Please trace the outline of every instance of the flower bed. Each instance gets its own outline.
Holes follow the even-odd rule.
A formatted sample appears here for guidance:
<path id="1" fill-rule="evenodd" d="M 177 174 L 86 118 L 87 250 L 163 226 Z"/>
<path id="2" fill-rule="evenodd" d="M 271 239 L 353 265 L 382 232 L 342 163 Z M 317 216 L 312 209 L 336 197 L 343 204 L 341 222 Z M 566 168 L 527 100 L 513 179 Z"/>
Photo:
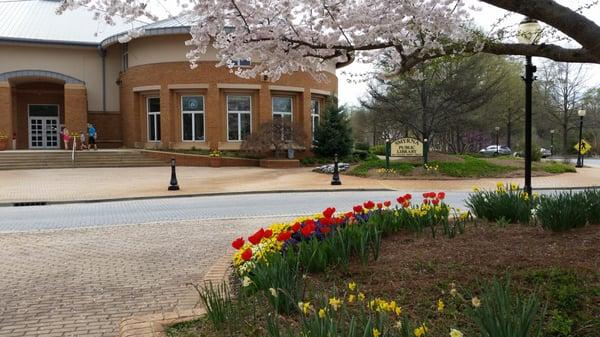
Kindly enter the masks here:
<path id="1" fill-rule="evenodd" d="M 209 315 L 201 321 L 174 328 L 172 336 L 264 336 L 275 337 L 324 336 L 374 337 L 479 336 L 491 331 L 487 336 L 542 336 L 559 336 L 565 331 L 574 336 L 582 336 L 595 329 L 586 321 L 599 313 L 590 305 L 599 299 L 594 292 L 599 276 L 588 273 L 598 257 L 588 256 L 597 233 L 589 231 L 567 237 L 564 242 L 553 234 L 539 235 L 534 227 L 470 226 L 464 231 L 471 214 L 452 209 L 443 203 L 444 193 L 425 193 L 421 203 L 413 203 L 411 195 L 401 196 L 393 206 L 391 201 L 378 203 L 370 201 L 355 206 L 352 211 L 341 213 L 330 207 L 314 216 L 261 228 L 249 237 L 236 239 L 231 245 L 236 249 L 234 263 L 239 286 L 233 294 L 224 286 L 207 285 L 199 292 Z M 516 287 L 503 272 L 505 265 L 513 271 Z M 548 260 L 548 255 L 555 250 L 569 252 Z M 576 248 L 565 251 L 573 242 L 583 242 Z M 459 239 L 453 240 L 455 234 L 464 233 Z M 530 289 L 541 289 L 535 295 Z M 550 303 L 546 312 L 544 303 Z"/>

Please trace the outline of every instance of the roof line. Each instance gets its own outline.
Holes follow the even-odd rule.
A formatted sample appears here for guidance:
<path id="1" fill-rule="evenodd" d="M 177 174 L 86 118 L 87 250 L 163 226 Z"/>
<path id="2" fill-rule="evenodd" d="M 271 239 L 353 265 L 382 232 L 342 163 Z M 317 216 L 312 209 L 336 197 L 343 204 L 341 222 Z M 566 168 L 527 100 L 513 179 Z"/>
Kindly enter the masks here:
<path id="1" fill-rule="evenodd" d="M 145 29 L 143 35 L 139 37 L 145 37 L 165 35 L 184 34 L 189 34 L 192 26 L 179 26 L 177 27 L 166 27 Z M 99 47 L 104 49 L 117 42 L 120 37 L 128 35 L 126 31 L 109 37 L 100 42 Z"/>
<path id="2" fill-rule="evenodd" d="M 84 42 L 80 42 L 74 41 L 74 42 L 59 40 L 30 39 L 26 38 L 18 38 L 4 37 L 0 37 L 0 42 L 15 43 L 28 43 L 33 44 L 56 45 L 65 45 L 83 47 L 89 47 L 98 48 L 99 44 L 98 43 Z"/>

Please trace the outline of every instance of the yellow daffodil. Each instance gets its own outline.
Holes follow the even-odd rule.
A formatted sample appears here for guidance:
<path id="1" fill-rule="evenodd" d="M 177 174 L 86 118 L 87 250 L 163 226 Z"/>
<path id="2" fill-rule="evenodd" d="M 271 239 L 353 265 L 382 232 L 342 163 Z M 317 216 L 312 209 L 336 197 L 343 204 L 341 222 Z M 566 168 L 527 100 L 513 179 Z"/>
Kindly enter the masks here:
<path id="1" fill-rule="evenodd" d="M 474 307 L 478 308 L 481 304 L 481 302 L 477 297 L 473 297 L 471 301 L 471 303 Z"/>
<path id="2" fill-rule="evenodd" d="M 310 312 L 312 308 L 312 305 L 309 303 L 311 302 L 300 302 L 299 301 L 298 306 L 302 312 L 306 315 L 308 315 Z"/>
<path id="3" fill-rule="evenodd" d="M 350 282 L 348 285 L 349 290 L 351 291 L 355 291 L 357 286 L 355 282 Z"/>
<path id="4" fill-rule="evenodd" d="M 247 287 L 251 285 L 252 284 L 252 280 L 247 276 L 244 276 L 242 284 L 243 287 Z"/>
<path id="5" fill-rule="evenodd" d="M 269 290 L 272 296 L 274 297 L 278 297 L 278 295 L 277 290 L 273 288 L 269 288 Z"/>
<path id="6" fill-rule="evenodd" d="M 415 329 L 414 330 L 414 334 L 416 337 L 420 337 L 426 334 L 428 330 L 428 329 L 423 323 L 422 325 Z"/>
<path id="7" fill-rule="evenodd" d="M 444 301 L 443 303 L 442 299 L 438 299 L 437 304 L 437 310 L 438 312 L 442 312 L 444 310 L 445 306 Z"/>
<path id="8" fill-rule="evenodd" d="M 359 291 L 358 297 L 359 301 L 364 301 L 365 299 L 366 298 L 364 293 L 360 292 Z"/>
<path id="9" fill-rule="evenodd" d="M 347 301 L 349 302 L 347 303 L 352 303 L 354 302 L 356 297 L 355 296 L 354 294 L 350 294 L 348 297 Z"/>
<path id="10" fill-rule="evenodd" d="M 395 328 L 399 329 L 399 331 L 402 327 L 402 321 L 398 320 L 395 324 Z"/>
<path id="11" fill-rule="evenodd" d="M 477 186 L 473 186 L 472 191 L 476 193 L 477 192 L 479 192 L 479 188 Z"/>
<path id="12" fill-rule="evenodd" d="M 458 295 L 457 289 L 453 287 L 450 291 L 450 295 L 454 297 L 456 297 L 457 293 Z"/>
<path id="13" fill-rule="evenodd" d="M 463 337 L 463 333 L 460 331 L 456 329 L 451 329 L 450 332 L 450 337 Z"/>
<path id="14" fill-rule="evenodd" d="M 511 190 L 517 190 L 519 187 L 519 185 L 515 183 L 510 183 L 510 186 Z"/>
<path id="15" fill-rule="evenodd" d="M 395 314 L 398 316 L 400 316 L 402 311 L 401 307 L 396 307 L 394 310 Z"/>
<path id="16" fill-rule="evenodd" d="M 341 306 L 343 302 L 342 300 L 335 298 L 337 297 L 333 297 L 329 299 L 329 305 L 334 309 L 332 310 L 337 311 Z"/>
<path id="17" fill-rule="evenodd" d="M 373 337 L 379 337 L 381 335 L 380 331 L 376 328 L 373 328 L 372 333 Z"/>
<path id="18" fill-rule="evenodd" d="M 326 310 L 323 308 L 321 308 L 318 313 L 318 316 L 321 318 L 325 318 L 326 316 Z"/>

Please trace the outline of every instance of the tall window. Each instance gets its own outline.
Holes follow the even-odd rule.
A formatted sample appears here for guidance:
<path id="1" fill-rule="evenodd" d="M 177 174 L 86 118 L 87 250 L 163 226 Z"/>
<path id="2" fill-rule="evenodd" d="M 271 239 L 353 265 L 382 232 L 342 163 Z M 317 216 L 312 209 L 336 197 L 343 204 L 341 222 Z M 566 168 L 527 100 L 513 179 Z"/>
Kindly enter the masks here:
<path id="1" fill-rule="evenodd" d="M 292 97 L 273 97 L 272 101 L 272 105 L 273 117 L 274 121 L 281 120 L 291 123 L 293 118 L 292 117 L 293 113 L 292 112 Z"/>
<path id="2" fill-rule="evenodd" d="M 320 117 L 320 104 L 319 100 L 315 99 L 311 99 L 311 111 L 312 131 L 312 136 L 314 141 L 314 135 L 316 127 L 319 125 Z"/>
<path id="3" fill-rule="evenodd" d="M 160 97 L 150 97 L 147 99 L 148 131 L 148 141 L 160 141 L 161 139 L 160 108 Z"/>
<path id="4" fill-rule="evenodd" d="M 227 98 L 228 133 L 228 141 L 242 141 L 251 133 L 251 96 L 232 95 L 228 95 Z"/>
<path id="5" fill-rule="evenodd" d="M 184 141 L 205 141 L 204 122 L 204 96 L 182 96 L 182 132 Z"/>

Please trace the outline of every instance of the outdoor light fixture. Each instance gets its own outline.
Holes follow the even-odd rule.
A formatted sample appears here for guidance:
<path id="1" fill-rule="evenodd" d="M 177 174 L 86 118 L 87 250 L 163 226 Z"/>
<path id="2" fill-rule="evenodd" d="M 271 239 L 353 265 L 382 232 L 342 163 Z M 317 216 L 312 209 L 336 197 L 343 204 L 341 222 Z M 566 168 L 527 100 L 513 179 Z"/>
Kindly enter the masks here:
<path id="1" fill-rule="evenodd" d="M 586 114 L 586 110 L 585 109 L 581 109 L 579 110 L 578 111 L 578 115 L 580 118 L 579 138 L 578 149 L 578 157 L 576 167 L 581 168 L 583 167 L 583 162 L 584 160 L 582 152 L 582 140 L 583 118 L 584 118 Z"/>
<path id="2" fill-rule="evenodd" d="M 496 134 L 496 153 L 494 154 L 499 155 L 499 133 L 500 127 L 496 126 L 495 128 Z"/>
<path id="3" fill-rule="evenodd" d="M 550 153 L 552 157 L 554 153 L 554 145 L 553 140 L 555 131 L 553 128 L 552 130 L 550 130 L 551 138 L 551 142 Z"/>
<path id="4" fill-rule="evenodd" d="M 532 57 L 528 55 L 526 58 L 525 77 L 523 78 L 525 82 L 525 147 L 525 192 L 531 195 L 532 190 L 531 179 L 532 153 L 532 84 L 535 79 L 534 74 L 536 72 L 536 68 L 532 63 Z M 529 18 L 526 18 L 520 23 L 517 37 L 520 44 L 535 44 L 540 41 L 542 29 L 537 20 Z"/>

